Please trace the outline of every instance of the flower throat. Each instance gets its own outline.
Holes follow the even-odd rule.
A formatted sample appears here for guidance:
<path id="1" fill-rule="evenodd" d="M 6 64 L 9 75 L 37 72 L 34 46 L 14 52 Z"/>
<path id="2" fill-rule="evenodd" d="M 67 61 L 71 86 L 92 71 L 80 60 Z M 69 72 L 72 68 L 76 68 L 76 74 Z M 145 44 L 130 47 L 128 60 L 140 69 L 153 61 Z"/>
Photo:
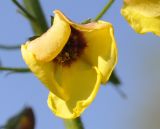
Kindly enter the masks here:
<path id="1" fill-rule="evenodd" d="M 81 32 L 77 30 L 72 27 L 71 28 L 71 34 L 66 44 L 62 50 L 56 57 L 53 61 L 57 63 L 57 64 L 61 64 L 65 66 L 65 65 L 69 65 L 73 62 L 75 61 L 80 57 L 83 52 L 85 47 L 86 47 L 86 43 L 83 36 Z"/>

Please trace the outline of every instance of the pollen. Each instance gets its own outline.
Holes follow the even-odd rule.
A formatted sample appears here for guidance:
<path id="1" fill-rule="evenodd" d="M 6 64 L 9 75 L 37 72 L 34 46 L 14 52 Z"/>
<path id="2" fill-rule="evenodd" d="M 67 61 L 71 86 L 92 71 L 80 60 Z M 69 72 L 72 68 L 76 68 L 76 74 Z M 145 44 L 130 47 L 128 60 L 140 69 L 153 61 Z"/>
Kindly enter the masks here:
<path id="1" fill-rule="evenodd" d="M 69 38 L 69 39 L 66 44 L 62 50 L 53 61 L 57 63 L 57 64 L 61 64 L 65 66 L 66 65 L 68 66 L 69 65 L 78 59 L 82 54 L 87 45 L 86 46 L 86 42 L 84 38 L 84 37 L 81 32 L 71 27 L 71 34 Z"/>

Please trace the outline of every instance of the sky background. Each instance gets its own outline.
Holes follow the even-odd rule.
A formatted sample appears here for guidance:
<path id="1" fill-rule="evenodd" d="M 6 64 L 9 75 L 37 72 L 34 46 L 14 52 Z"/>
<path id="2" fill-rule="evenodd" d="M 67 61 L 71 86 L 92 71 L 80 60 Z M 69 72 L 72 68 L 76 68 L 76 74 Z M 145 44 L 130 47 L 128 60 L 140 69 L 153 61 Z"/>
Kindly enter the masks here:
<path id="1" fill-rule="evenodd" d="M 82 116 L 83 122 L 84 120 L 85 129 L 99 129 L 97 128 L 106 129 L 160 129 L 160 100 L 159 102 L 160 94 L 160 67 L 160 38 L 152 34 L 140 35 L 135 33 L 121 15 L 120 10 L 122 6 L 122 1 L 117 0 L 102 19 L 111 22 L 114 27 L 117 44 L 119 51 L 119 57 L 116 69 L 118 75 L 122 82 L 121 89 L 127 94 L 128 98 L 124 99 L 120 96 L 116 90 L 111 84 L 107 84 L 106 88 L 102 85 L 95 100 L 85 111 Z M 55 117 L 48 108 L 46 100 L 47 102 L 48 91 L 33 74 L 14 74 L 7 76 L 5 72 L 0 72 L 0 125 L 3 125 L 10 116 L 14 115 L 26 106 L 32 106 L 36 115 L 36 129 L 64 129 L 63 122 L 60 118 Z M 34 36 L 28 21 L 22 16 L 16 12 L 17 8 L 10 0 L 1 0 L 0 5 L 0 44 L 12 45 L 24 43 L 28 37 Z M 49 0 L 40 0 L 49 24 L 50 24 L 50 17 L 53 10 L 58 9 L 62 11 L 71 19 L 77 22 L 80 22 L 88 18 L 92 18 L 97 15 L 107 2 L 107 0 L 100 1 L 98 0 Z M 0 59 L 3 66 L 18 67 L 24 67 L 26 66 L 22 59 L 20 51 L 8 51 L 0 50 Z"/>

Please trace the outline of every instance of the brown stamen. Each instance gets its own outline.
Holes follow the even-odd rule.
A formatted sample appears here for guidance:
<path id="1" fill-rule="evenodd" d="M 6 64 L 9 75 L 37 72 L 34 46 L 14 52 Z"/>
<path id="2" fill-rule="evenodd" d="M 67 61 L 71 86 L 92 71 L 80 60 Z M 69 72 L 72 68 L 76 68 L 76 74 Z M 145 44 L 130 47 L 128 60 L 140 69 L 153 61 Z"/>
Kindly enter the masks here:
<path id="1" fill-rule="evenodd" d="M 83 36 L 81 32 L 77 30 L 72 27 L 71 28 L 71 34 L 68 41 L 62 50 L 58 55 L 53 61 L 59 64 L 61 64 L 65 66 L 66 65 L 68 66 L 69 65 L 73 62 L 77 60 L 81 55 L 83 52 L 85 47 L 87 46 Z"/>

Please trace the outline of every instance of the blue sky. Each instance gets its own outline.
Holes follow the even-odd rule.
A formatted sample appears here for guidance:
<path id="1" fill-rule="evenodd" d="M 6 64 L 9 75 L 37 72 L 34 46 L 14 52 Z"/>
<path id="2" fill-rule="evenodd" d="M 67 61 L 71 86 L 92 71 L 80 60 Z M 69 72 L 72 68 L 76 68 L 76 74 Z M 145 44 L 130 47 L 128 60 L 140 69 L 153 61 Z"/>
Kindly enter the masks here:
<path id="1" fill-rule="evenodd" d="M 86 129 L 99 129 L 97 128 L 106 129 L 159 129 L 160 125 L 159 121 L 160 117 L 160 103 L 158 99 L 160 90 L 160 68 L 159 70 L 160 62 L 160 38 L 152 34 L 140 35 L 135 33 L 120 14 L 120 9 L 122 6 L 122 1 L 117 0 L 104 17 L 102 19 L 112 23 L 114 27 L 117 44 L 119 51 L 119 59 L 116 68 L 117 73 L 122 81 L 121 88 L 127 95 L 128 99 L 121 98 L 114 87 L 110 84 L 101 87 L 95 100 L 83 114 L 82 117 Z M 0 72 L 0 104 L 1 102 L 0 111 L 0 125 L 6 122 L 6 120 L 27 105 L 33 107 L 37 120 L 36 129 L 64 129 L 63 122 L 60 118 L 55 117 L 48 108 L 46 103 L 48 91 L 33 74 L 13 74 L 6 77 L 4 72 Z M 1 0 L 0 7 L 0 29 L 1 27 L 0 36 L 0 43 L 10 45 L 24 43 L 28 37 L 34 36 L 33 35 L 31 28 L 27 20 L 17 12 L 14 4 L 9 0 Z M 68 1 L 66 0 L 47 0 L 43 1 L 40 0 L 49 24 L 50 22 L 50 15 L 54 15 L 51 12 L 55 9 L 59 9 L 65 13 L 68 17 L 77 22 L 80 22 L 86 19 L 95 17 L 105 4 L 108 1 L 90 0 L 83 0 L 79 1 L 73 0 Z M 0 58 L 3 66 L 15 66 L 24 67 L 26 66 L 22 59 L 20 51 L 6 51 L 0 50 Z"/>

